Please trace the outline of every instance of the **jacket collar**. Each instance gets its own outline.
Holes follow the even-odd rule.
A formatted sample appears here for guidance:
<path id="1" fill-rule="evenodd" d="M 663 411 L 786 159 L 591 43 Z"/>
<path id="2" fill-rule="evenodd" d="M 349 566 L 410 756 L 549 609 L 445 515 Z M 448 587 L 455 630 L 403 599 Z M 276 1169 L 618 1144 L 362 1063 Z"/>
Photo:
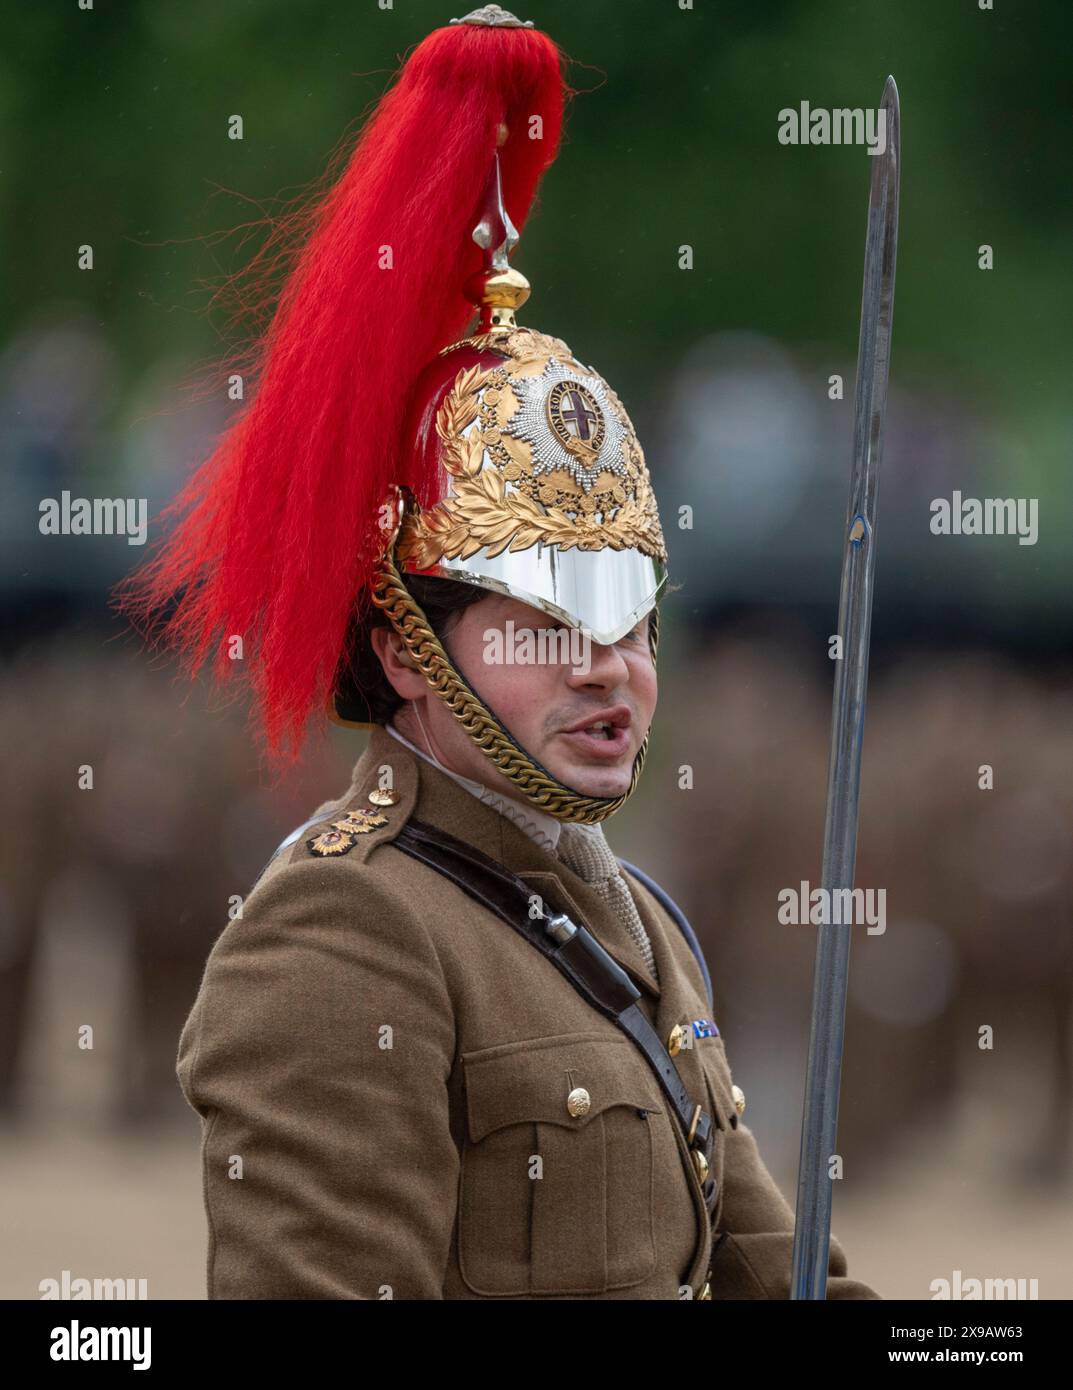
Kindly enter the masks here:
<path id="1" fill-rule="evenodd" d="M 661 990 L 648 971 L 642 955 L 607 903 L 553 852 L 542 847 L 503 814 L 477 798 L 440 769 L 418 755 L 378 725 L 373 727 L 366 750 L 355 766 L 351 786 L 343 806 L 381 810 L 388 823 L 359 839 L 354 852 L 366 858 L 378 844 L 390 842 L 411 816 L 442 829 L 477 848 L 521 878 L 548 901 L 590 929 L 604 947 L 647 995 L 658 1000 Z M 638 909 L 652 943 L 661 979 L 671 970 L 661 928 L 656 925 L 647 895 L 637 895 Z M 396 799 L 390 806 L 369 806 L 369 792 L 387 789 Z"/>
<path id="2" fill-rule="evenodd" d="M 490 789 L 479 782 L 440 766 L 436 759 L 419 748 L 393 725 L 385 726 L 390 736 L 410 749 L 421 760 L 437 768 L 453 781 L 464 787 L 473 795 L 517 824 L 552 853 L 555 852 L 562 824 L 549 814 L 538 810 L 517 799 Z"/>

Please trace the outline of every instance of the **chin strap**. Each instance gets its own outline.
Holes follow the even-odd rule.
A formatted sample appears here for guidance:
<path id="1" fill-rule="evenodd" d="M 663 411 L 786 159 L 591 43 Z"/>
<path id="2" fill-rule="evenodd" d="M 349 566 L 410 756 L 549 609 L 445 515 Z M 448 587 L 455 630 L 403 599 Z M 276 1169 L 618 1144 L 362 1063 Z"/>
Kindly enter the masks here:
<path id="1" fill-rule="evenodd" d="M 615 798 L 588 797 L 563 784 L 513 739 L 500 719 L 477 694 L 453 664 L 422 611 L 406 587 L 393 559 L 393 545 L 381 560 L 372 589 L 372 602 L 385 613 L 432 690 L 442 699 L 469 736 L 530 805 L 568 823 L 597 824 L 616 812 L 628 800 L 639 780 L 650 740 L 647 733 L 634 761 L 630 783 L 625 793 Z M 649 629 L 650 651 L 655 662 L 658 640 L 658 609 L 652 608 Z"/>

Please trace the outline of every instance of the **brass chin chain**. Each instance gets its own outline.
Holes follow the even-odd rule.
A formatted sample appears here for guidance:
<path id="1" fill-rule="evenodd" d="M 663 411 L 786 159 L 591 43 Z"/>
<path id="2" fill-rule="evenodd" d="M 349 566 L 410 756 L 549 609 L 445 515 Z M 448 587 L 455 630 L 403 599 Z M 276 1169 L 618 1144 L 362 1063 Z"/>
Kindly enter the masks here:
<path id="1" fill-rule="evenodd" d="M 633 792 L 641 775 L 649 740 L 647 733 L 634 761 L 628 791 L 616 798 L 587 797 L 562 784 L 518 745 L 496 717 L 458 673 L 429 624 L 425 614 L 408 592 L 390 551 L 382 558 L 372 590 L 372 603 L 384 611 L 433 691 L 442 699 L 476 745 L 514 785 L 529 804 L 565 822 L 595 824 L 615 813 Z M 658 639 L 658 613 L 652 608 L 649 629 L 650 651 L 655 662 Z"/>

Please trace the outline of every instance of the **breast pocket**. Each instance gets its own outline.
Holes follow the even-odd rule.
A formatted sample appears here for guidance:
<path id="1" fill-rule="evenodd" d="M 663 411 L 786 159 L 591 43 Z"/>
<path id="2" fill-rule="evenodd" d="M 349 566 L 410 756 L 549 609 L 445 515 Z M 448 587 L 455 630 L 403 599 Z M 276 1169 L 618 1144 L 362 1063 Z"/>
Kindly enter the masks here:
<path id="1" fill-rule="evenodd" d="M 458 1243 L 461 1277 L 473 1292 L 489 1295 L 556 1295 L 589 1294 L 636 1285 L 652 1274 L 656 1261 L 653 1221 L 653 1118 L 663 1114 L 655 1081 L 646 1074 L 646 1065 L 629 1041 L 602 1034 L 570 1034 L 512 1043 L 463 1055 L 468 1131 L 461 1160 Z"/>

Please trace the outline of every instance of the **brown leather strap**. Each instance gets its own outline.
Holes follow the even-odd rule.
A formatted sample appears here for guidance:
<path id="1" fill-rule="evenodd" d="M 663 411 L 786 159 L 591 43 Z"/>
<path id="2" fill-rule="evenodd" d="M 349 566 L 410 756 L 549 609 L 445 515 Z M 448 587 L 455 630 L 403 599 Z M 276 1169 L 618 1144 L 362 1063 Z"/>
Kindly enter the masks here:
<path id="1" fill-rule="evenodd" d="M 694 1126 L 694 1116 L 698 1108 L 691 1099 L 674 1062 L 637 1002 L 641 992 L 585 926 L 573 923 L 565 913 L 549 913 L 540 901 L 538 917 L 531 914 L 537 896 L 523 880 L 482 852 L 442 830 L 411 818 L 392 841 L 394 846 L 445 876 L 519 933 L 556 967 L 591 1005 L 618 1025 L 636 1044 L 652 1068 L 690 1146 L 711 1157 L 714 1135 L 711 1118 L 702 1108 Z M 710 1175 L 702 1185 L 709 1213 L 713 1210 L 718 1193 L 715 1181 Z"/>

